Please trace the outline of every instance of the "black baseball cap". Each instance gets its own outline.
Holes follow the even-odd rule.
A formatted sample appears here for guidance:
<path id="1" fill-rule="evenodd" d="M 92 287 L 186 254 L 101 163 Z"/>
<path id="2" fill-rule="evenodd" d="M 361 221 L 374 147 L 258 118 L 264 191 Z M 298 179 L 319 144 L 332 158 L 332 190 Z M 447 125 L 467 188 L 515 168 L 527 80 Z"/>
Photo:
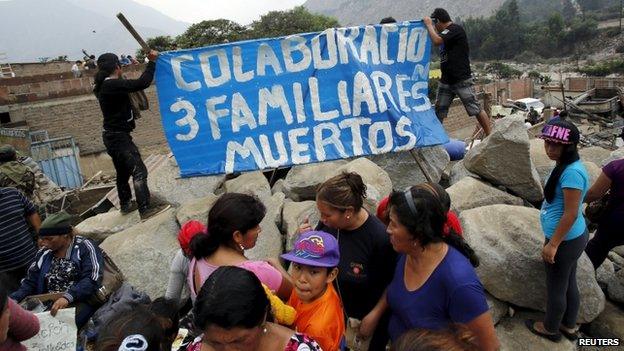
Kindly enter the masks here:
<path id="1" fill-rule="evenodd" d="M 580 139 L 580 133 L 577 127 L 572 123 L 568 121 L 562 120 L 550 120 L 543 128 L 541 133 L 540 138 L 548 141 L 565 144 L 577 144 Z"/>

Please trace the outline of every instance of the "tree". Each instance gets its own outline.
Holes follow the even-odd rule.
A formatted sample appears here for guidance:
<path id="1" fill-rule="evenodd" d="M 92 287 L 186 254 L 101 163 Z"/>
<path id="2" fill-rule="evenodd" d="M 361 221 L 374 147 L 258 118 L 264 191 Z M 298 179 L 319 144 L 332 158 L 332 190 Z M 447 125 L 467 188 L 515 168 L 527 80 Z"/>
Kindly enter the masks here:
<path id="1" fill-rule="evenodd" d="M 177 44 L 176 44 L 174 39 L 169 36 L 159 36 L 147 39 L 146 44 L 152 49 L 161 52 L 166 51 L 173 50 L 177 48 Z M 147 53 L 141 48 L 137 50 L 136 54 L 136 58 L 140 61 L 144 59 Z"/>
<path id="2" fill-rule="evenodd" d="M 191 25 L 186 32 L 177 37 L 175 41 L 180 48 L 187 48 L 200 47 L 217 44 L 242 40 L 247 39 L 249 30 L 245 27 L 235 22 L 225 19 L 220 19 L 216 20 L 207 20 Z"/>
<path id="3" fill-rule="evenodd" d="M 272 11 L 262 16 L 260 20 L 256 21 L 251 24 L 251 38 L 256 38 L 275 37 L 308 32 L 316 32 L 331 28 L 339 27 L 339 23 L 336 19 L 326 16 L 311 13 L 301 5 L 291 10 L 287 11 Z"/>
<path id="4" fill-rule="evenodd" d="M 502 79 L 519 78 L 522 74 L 522 72 L 516 69 L 515 69 L 508 65 L 501 62 L 494 62 L 486 65 L 486 72 L 495 75 L 497 78 Z"/>

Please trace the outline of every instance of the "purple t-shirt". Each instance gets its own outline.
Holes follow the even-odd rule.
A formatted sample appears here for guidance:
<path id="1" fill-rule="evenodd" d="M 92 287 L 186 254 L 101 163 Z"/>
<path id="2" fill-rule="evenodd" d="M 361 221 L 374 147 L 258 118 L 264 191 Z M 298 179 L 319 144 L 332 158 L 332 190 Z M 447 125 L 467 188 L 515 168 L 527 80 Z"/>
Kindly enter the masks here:
<path id="1" fill-rule="evenodd" d="M 486 300 L 483 287 L 474 269 L 466 257 L 450 245 L 446 256 L 423 285 L 415 291 L 408 291 L 404 283 L 404 271 L 406 256 L 402 255 L 399 259 L 394 277 L 387 290 L 387 300 L 391 310 L 391 317 L 388 329 L 392 340 L 396 340 L 405 332 L 414 328 L 421 328 L 435 330 L 447 328 L 452 323 L 467 323 L 489 310 Z"/>
<path id="2" fill-rule="evenodd" d="M 602 170 L 605 175 L 611 180 L 611 184 L 610 191 L 611 195 L 610 202 L 614 205 L 613 210 L 618 213 L 624 214 L 624 159 L 619 159 L 611 162 L 604 166 Z"/>

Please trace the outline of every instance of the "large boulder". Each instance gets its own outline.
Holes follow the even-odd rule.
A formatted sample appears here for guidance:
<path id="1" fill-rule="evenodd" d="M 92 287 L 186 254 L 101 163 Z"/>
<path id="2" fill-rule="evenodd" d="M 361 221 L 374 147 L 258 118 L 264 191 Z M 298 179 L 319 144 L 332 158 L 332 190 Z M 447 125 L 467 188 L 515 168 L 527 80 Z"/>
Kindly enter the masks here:
<path id="1" fill-rule="evenodd" d="M 449 185 L 453 185 L 460 181 L 466 177 L 471 177 L 476 179 L 480 179 L 479 176 L 467 170 L 464 164 L 464 160 L 460 160 L 455 163 L 451 168 L 449 179 Z"/>
<path id="2" fill-rule="evenodd" d="M 554 167 L 555 165 L 555 161 L 550 160 L 545 151 L 544 146 L 544 141 L 541 139 L 530 139 L 530 156 L 533 163 L 539 175 L 540 181 L 542 185 L 545 184 L 546 179 Z"/>
<path id="3" fill-rule="evenodd" d="M 100 246 L 112 259 L 123 273 L 127 281 L 139 290 L 145 292 L 152 298 L 163 296 L 167 286 L 170 264 L 176 253 L 180 248 L 176 236 L 179 229 L 175 217 L 173 208 L 132 227 L 108 237 Z"/>
<path id="4" fill-rule="evenodd" d="M 615 278 L 615 271 L 614 264 L 607 258 L 600 267 L 596 270 L 596 279 L 600 286 L 604 289 L 605 291 L 610 281 Z"/>
<path id="5" fill-rule="evenodd" d="M 620 341 L 624 339 L 624 311 L 617 306 L 609 302 L 607 302 L 604 310 L 595 320 L 590 323 L 588 332 L 592 337 L 599 338 L 618 338 Z"/>
<path id="6" fill-rule="evenodd" d="M 201 198 L 195 199 L 183 204 L 178 210 L 176 214 L 177 219 L 179 224 L 182 225 L 191 220 L 195 220 L 199 221 L 203 223 L 207 223 L 208 214 L 210 210 L 219 197 L 219 196 L 213 194 L 209 194 L 206 196 Z"/>
<path id="7" fill-rule="evenodd" d="M 374 213 L 378 204 L 382 199 L 390 194 L 392 190 L 392 182 L 388 174 L 376 164 L 370 160 L 365 158 L 358 158 L 338 168 L 337 172 L 354 172 L 360 174 L 367 188 L 366 192 L 365 207 Z"/>
<path id="8" fill-rule="evenodd" d="M 591 146 L 585 148 L 579 149 L 579 154 L 582 160 L 595 163 L 597 165 L 601 165 L 604 160 L 610 157 L 611 151 L 597 146 Z"/>
<path id="9" fill-rule="evenodd" d="M 271 197 L 272 193 L 271 188 L 268 181 L 262 172 L 257 171 L 245 173 L 233 179 L 226 181 L 224 185 L 225 192 L 234 193 L 242 193 L 256 196 L 261 199 L 267 199 Z"/>
<path id="10" fill-rule="evenodd" d="M 608 295 L 611 300 L 620 303 L 624 303 L 624 269 L 619 269 L 608 283 Z"/>
<path id="11" fill-rule="evenodd" d="M 575 343 L 564 338 L 559 342 L 555 343 L 531 333 L 525 325 L 525 319 L 531 319 L 538 320 L 543 319 L 543 315 L 536 313 L 520 313 L 511 318 L 504 318 L 496 327 L 496 333 L 501 345 L 500 351 L 575 351 L 577 348 Z"/>
<path id="12" fill-rule="evenodd" d="M 316 205 L 315 201 L 294 202 L 290 201 L 285 202 L 282 217 L 282 232 L 284 232 L 286 236 L 286 251 L 292 250 L 296 237 L 296 233 L 300 225 L 301 225 L 307 218 L 312 228 L 314 228 L 318 222 L 320 217 Z"/>
<path id="13" fill-rule="evenodd" d="M 608 158 L 604 159 L 601 164 L 601 166 L 604 166 L 612 161 L 624 158 L 624 147 L 620 147 L 620 148 L 611 152 Z"/>
<path id="14" fill-rule="evenodd" d="M 487 291 L 499 299 L 523 307 L 545 311 L 546 301 L 546 281 L 544 265 L 541 255 L 544 239 L 540 225 L 539 210 L 525 207 L 505 205 L 492 205 L 463 211 L 460 215 L 465 238 L 480 258 L 481 264 L 476 270 Z M 588 322 L 597 317 L 604 307 L 605 297 L 596 280 L 593 267 L 584 252 L 578 262 L 577 277 L 581 298 L 581 305 L 579 315 L 579 322 Z"/>
<path id="15" fill-rule="evenodd" d="M 588 161 L 583 161 L 583 163 L 588 173 L 589 177 L 589 184 L 590 188 L 591 186 L 598 178 L 602 172 L 601 168 L 596 165 L 595 163 Z"/>
<path id="16" fill-rule="evenodd" d="M 401 190 L 413 185 L 427 181 L 427 179 L 409 151 L 401 151 L 403 152 L 390 153 L 368 156 L 367 157 L 387 172 L 395 188 Z M 450 158 L 443 146 L 431 146 L 412 150 L 418 154 L 423 161 L 423 166 L 428 174 L 431 176 L 433 182 L 439 182 L 445 169 L 450 162 Z"/>
<path id="17" fill-rule="evenodd" d="M 509 306 L 504 302 L 497 299 L 490 294 L 486 292 L 486 300 L 490 310 L 494 324 L 495 325 L 499 323 L 502 318 L 508 315 L 509 310 Z"/>
<path id="18" fill-rule="evenodd" d="M 245 256 L 252 260 L 262 260 L 270 258 L 277 258 L 283 252 L 284 238 L 278 227 L 278 223 L 284 205 L 285 197 L 283 193 L 276 193 L 263 201 L 268 211 L 260 224 L 262 230 L 258 237 L 256 244 L 253 248 L 245 252 Z"/>
<path id="19" fill-rule="evenodd" d="M 515 194 L 531 202 L 537 202 L 543 199 L 543 192 L 539 176 L 530 156 L 528 135 L 522 119 L 508 117 L 496 121 L 492 134 L 468 151 L 464 160 L 467 170 L 476 174 L 494 184 L 504 186 Z"/>
<path id="20" fill-rule="evenodd" d="M 148 176 L 148 185 L 151 193 L 165 201 L 177 206 L 214 193 L 217 188 L 224 182 L 224 176 L 208 176 L 185 178 L 180 178 L 179 173 L 179 169 L 174 158 L 170 158 Z"/>
<path id="21" fill-rule="evenodd" d="M 103 241 L 109 236 L 127 229 L 141 222 L 138 210 L 127 214 L 123 214 L 119 211 L 115 209 L 110 211 L 88 218 L 77 225 L 75 229 L 83 236 L 93 240 L 98 243 Z"/>
<path id="22" fill-rule="evenodd" d="M 297 201 L 315 200 L 316 195 L 316 190 L 318 186 L 328 179 L 337 174 L 336 170 L 349 162 L 342 160 L 335 161 L 296 166 L 292 167 L 284 180 L 283 190 L 287 198 Z"/>
<path id="23" fill-rule="evenodd" d="M 472 177 L 466 177 L 461 180 L 450 187 L 446 189 L 451 199 L 451 208 L 458 213 L 465 210 L 478 207 L 496 204 L 505 204 L 522 206 L 524 201 L 520 198 L 509 194 Z"/>

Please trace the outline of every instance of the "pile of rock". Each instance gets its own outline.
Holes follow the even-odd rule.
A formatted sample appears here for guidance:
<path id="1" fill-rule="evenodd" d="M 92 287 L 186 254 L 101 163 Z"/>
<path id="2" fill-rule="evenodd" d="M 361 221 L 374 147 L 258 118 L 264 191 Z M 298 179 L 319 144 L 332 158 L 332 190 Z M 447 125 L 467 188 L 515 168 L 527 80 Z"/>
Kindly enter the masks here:
<path id="1" fill-rule="evenodd" d="M 261 225 L 262 231 L 255 248 L 245 253 L 251 259 L 274 257 L 291 248 L 297 227 L 307 218 L 313 226 L 319 218 L 315 202 L 315 188 L 327 179 L 343 171 L 353 171 L 361 174 L 367 186 L 367 208 L 373 212 L 380 199 L 395 190 L 427 180 L 408 152 L 292 167 L 285 178 L 276 182 L 272 188 L 262 172 L 253 172 L 228 180 L 221 176 L 180 179 L 173 160 L 150 176 L 150 189 L 160 197 L 174 204 L 173 208 L 143 223 L 133 214 L 125 216 L 112 212 L 90 218 L 77 227 L 81 233 L 102 242 L 101 246 L 122 269 L 130 283 L 154 297 L 162 295 L 166 286 L 170 262 L 178 248 L 176 235 L 180 225 L 191 219 L 205 221 L 209 210 L 222 192 L 240 192 L 256 195 L 267 206 L 267 214 Z M 499 336 L 505 350 L 570 350 L 576 347 L 570 342 L 552 344 L 530 334 L 522 324 L 524 318 L 544 309 L 546 296 L 543 262 L 540 255 L 543 238 L 539 221 L 539 211 L 532 206 L 543 198 L 542 180 L 551 168 L 538 141 L 530 141 L 522 121 L 513 117 L 497 121 L 492 135 L 467 153 L 465 160 L 456 164 L 451 172 L 451 186 L 447 189 L 452 201 L 452 208 L 459 213 L 467 240 L 479 255 L 481 263 L 477 271 L 488 293 L 488 302 L 496 322 Z M 608 290 L 608 296 L 615 301 L 624 302 L 624 258 L 613 252 L 613 257 L 600 272 L 598 281 L 590 262 L 584 254 L 579 262 L 578 279 L 583 298 L 580 317 L 583 322 L 595 321 L 591 326 L 599 332 L 608 331 L 623 338 L 622 327 L 618 325 L 618 307 L 606 304 L 600 283 Z M 417 151 L 426 161 L 426 171 L 438 182 L 449 165 L 449 155 L 440 146 Z M 599 163 L 601 158 L 609 156 L 598 149 L 583 152 L 586 161 Z M 513 309 L 526 311 L 511 316 Z"/>

